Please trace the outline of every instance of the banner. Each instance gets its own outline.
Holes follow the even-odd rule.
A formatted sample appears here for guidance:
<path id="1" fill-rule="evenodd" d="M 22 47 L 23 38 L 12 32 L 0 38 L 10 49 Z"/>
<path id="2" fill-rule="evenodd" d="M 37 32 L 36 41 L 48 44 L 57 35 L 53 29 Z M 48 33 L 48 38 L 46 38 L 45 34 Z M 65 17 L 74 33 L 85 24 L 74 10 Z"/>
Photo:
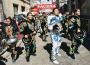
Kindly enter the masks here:
<path id="1" fill-rule="evenodd" d="M 37 15 L 39 11 L 37 7 L 35 7 L 31 10 L 33 10 L 32 13 Z"/>
<path id="2" fill-rule="evenodd" d="M 36 4 L 38 10 L 40 11 L 43 10 L 43 11 L 49 9 L 51 10 L 52 9 L 56 8 L 56 0 L 34 0 L 34 2 L 38 4 Z"/>
<path id="3" fill-rule="evenodd" d="M 51 9 L 56 8 L 56 4 L 38 4 L 37 7 L 39 9 Z"/>

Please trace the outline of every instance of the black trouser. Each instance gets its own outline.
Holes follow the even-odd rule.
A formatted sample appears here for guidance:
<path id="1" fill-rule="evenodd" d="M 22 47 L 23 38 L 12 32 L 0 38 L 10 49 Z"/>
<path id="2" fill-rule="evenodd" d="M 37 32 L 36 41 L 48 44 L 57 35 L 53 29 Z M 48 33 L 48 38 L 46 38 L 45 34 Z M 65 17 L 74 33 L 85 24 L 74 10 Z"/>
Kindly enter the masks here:
<path id="1" fill-rule="evenodd" d="M 71 36 L 69 37 L 72 42 L 74 38 L 74 36 L 73 31 L 69 30 L 68 29 L 68 34 Z"/>
<path id="2" fill-rule="evenodd" d="M 82 43 L 83 38 L 81 39 L 76 39 L 74 38 L 76 44 L 75 45 L 75 51 L 78 51 L 78 49 L 83 42 Z"/>
<path id="3" fill-rule="evenodd" d="M 29 55 L 35 53 L 36 51 L 36 44 L 34 43 L 30 43 L 32 44 L 25 44 L 25 51 L 29 53 Z"/>

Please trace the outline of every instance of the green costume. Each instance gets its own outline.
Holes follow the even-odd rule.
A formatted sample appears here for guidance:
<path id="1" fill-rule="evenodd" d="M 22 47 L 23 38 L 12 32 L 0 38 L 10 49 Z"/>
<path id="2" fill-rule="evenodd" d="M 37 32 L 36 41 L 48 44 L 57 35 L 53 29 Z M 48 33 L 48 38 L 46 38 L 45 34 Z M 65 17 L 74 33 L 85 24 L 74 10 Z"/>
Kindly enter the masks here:
<path id="1" fill-rule="evenodd" d="M 26 54 L 27 58 L 30 54 L 32 54 L 36 52 L 36 45 L 33 39 L 34 26 L 34 23 L 30 21 L 29 23 L 27 20 L 21 24 L 21 26 L 20 30 L 23 35 L 23 39 L 22 40 L 25 45 Z M 28 38 L 25 38 L 25 35 L 28 35 Z"/>

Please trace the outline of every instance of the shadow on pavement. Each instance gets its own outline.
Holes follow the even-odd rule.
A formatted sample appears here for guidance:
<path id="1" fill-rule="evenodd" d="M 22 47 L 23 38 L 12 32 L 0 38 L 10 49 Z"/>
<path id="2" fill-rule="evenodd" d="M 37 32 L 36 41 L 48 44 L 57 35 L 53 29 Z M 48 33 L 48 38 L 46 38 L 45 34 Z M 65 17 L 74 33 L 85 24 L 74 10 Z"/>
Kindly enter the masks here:
<path id="1" fill-rule="evenodd" d="M 47 43 L 46 47 L 45 45 L 44 48 L 46 51 L 47 49 L 47 53 L 48 52 L 50 56 L 49 57 L 51 61 L 51 56 L 52 44 L 51 43 Z"/>
<path id="2" fill-rule="evenodd" d="M 17 47 L 16 50 L 17 52 L 16 61 L 19 57 L 23 52 L 21 52 L 25 49 L 22 47 Z"/>
<path id="3" fill-rule="evenodd" d="M 67 55 L 73 59 L 75 59 L 75 55 L 73 53 L 72 55 L 68 53 L 70 52 L 69 51 L 70 47 L 66 45 L 68 44 L 64 42 L 63 42 L 60 48 L 64 51 L 65 51 Z M 49 54 L 49 57 L 51 61 L 51 56 L 52 44 L 51 43 L 47 43 L 46 47 L 45 45 L 44 47 L 45 51 L 46 49 Z"/>
<path id="4" fill-rule="evenodd" d="M 73 54 L 68 53 L 70 52 L 70 48 L 67 44 L 66 42 L 62 42 L 61 47 L 60 48 L 65 52 L 66 52 L 67 55 L 73 59 L 75 59 L 75 55 Z"/>
<path id="5" fill-rule="evenodd" d="M 4 63 L 7 62 L 7 59 L 4 58 L 0 56 L 0 65 L 7 65 Z M 3 62 L 4 60 L 5 62 Z"/>
<path id="6" fill-rule="evenodd" d="M 64 42 L 63 41 L 60 48 L 67 53 L 69 52 L 70 47 L 66 45 L 68 44 Z"/>

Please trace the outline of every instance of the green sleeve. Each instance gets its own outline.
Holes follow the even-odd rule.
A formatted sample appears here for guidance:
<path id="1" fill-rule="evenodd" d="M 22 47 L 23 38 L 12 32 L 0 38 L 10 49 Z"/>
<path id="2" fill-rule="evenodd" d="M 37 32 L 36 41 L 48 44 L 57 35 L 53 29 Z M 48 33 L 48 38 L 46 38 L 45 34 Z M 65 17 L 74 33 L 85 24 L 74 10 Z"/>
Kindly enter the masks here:
<path id="1" fill-rule="evenodd" d="M 21 33 L 25 30 L 24 29 L 23 23 L 20 27 L 20 31 Z"/>

